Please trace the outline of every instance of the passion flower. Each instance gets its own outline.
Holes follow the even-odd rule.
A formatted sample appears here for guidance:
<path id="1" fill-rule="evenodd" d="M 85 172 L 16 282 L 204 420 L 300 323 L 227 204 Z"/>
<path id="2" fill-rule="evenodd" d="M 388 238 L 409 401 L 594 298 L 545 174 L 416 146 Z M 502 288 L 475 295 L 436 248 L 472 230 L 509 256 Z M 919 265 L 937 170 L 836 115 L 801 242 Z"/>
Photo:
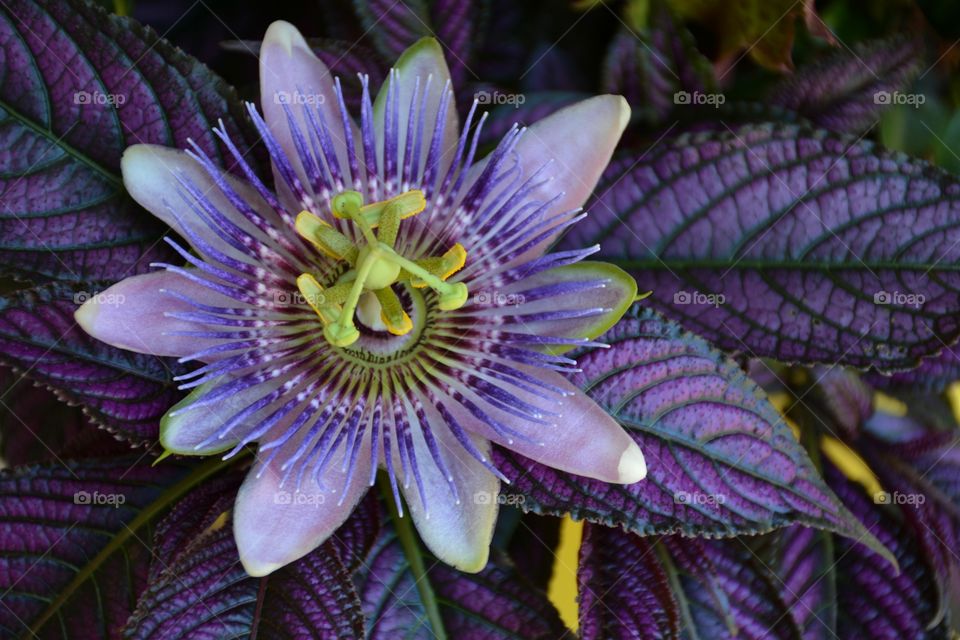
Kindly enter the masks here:
<path id="1" fill-rule="evenodd" d="M 235 500 L 234 529 L 242 563 L 251 575 L 264 575 L 316 548 L 342 523 L 383 468 L 400 512 L 404 502 L 426 545 L 439 558 L 465 571 L 478 571 L 487 559 L 503 477 L 491 462 L 491 441 L 561 470 L 614 483 L 634 483 L 645 476 L 644 458 L 635 443 L 612 418 L 562 375 L 577 366 L 563 351 L 592 342 L 619 318 L 637 295 L 634 280 L 613 266 L 583 261 L 598 248 L 546 253 L 553 240 L 584 216 L 579 210 L 610 157 L 630 114 L 623 98 L 598 96 L 560 111 L 525 130 L 514 126 L 485 158 L 475 163 L 482 120 L 475 100 L 461 132 L 444 58 L 436 41 L 423 39 L 402 55 L 374 102 L 365 86 L 358 126 L 347 111 L 340 86 L 293 26 L 279 21 L 269 28 L 261 48 L 262 110 L 248 109 L 272 160 L 275 191 L 261 181 L 222 127 L 214 130 L 222 142 L 229 174 L 203 153 L 140 145 L 127 149 L 122 162 L 124 183 L 133 198 L 172 227 L 190 246 L 167 239 L 186 262 L 122 281 L 78 309 L 76 319 L 88 333 L 117 347 L 204 363 L 179 379 L 190 394 L 163 417 L 159 440 L 168 451 L 186 455 L 234 454 L 256 441 L 257 458 Z"/>

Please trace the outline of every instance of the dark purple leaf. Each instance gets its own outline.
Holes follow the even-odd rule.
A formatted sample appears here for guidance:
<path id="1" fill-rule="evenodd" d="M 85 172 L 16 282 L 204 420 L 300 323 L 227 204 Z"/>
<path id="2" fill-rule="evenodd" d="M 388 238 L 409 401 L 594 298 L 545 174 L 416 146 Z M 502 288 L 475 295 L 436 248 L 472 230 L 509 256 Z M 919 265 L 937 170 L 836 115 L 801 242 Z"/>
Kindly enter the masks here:
<path id="1" fill-rule="evenodd" d="M 332 543 L 328 541 L 310 554 L 264 578 L 250 578 L 240 564 L 229 513 L 242 475 L 232 474 L 202 485 L 184 498 L 158 526 L 149 586 L 143 593 L 125 631 L 125 638 L 192 638 L 259 637 L 275 639 L 290 638 L 346 638 L 361 637 L 363 625 L 360 606 L 349 575 Z"/>
<path id="2" fill-rule="evenodd" d="M 655 546 L 645 539 L 622 530 L 587 524 L 584 528 L 583 541 L 580 550 L 578 574 L 580 637 L 584 640 L 612 640 L 642 638 L 646 640 L 675 639 L 680 637 L 680 613 L 669 583 L 669 579 L 659 560 Z"/>
<path id="3" fill-rule="evenodd" d="M 352 515 L 335 533 L 331 540 L 349 573 L 353 573 L 366 563 L 367 557 L 378 539 L 383 525 L 380 504 L 376 492 L 368 492 L 354 510 Z"/>
<path id="4" fill-rule="evenodd" d="M 898 93 L 905 93 L 922 68 L 922 44 L 911 38 L 898 36 L 890 39 L 859 43 L 852 48 L 840 48 L 816 63 L 805 66 L 799 72 L 785 80 L 771 92 L 770 102 L 799 113 L 818 126 L 839 133 L 860 134 L 870 129 L 878 123 L 883 110 L 890 106 Z"/>
<path id="5" fill-rule="evenodd" d="M 648 302 L 725 350 L 790 362 L 824 362 L 891 370 L 916 366 L 924 356 L 935 354 L 960 336 L 960 182 L 927 163 L 880 149 L 872 144 L 794 126 L 760 125 L 682 136 L 660 144 L 640 158 L 627 152 L 609 166 L 585 221 L 575 226 L 562 243 L 563 248 L 601 243 L 604 259 L 619 264 L 636 276 L 641 288 L 655 291 Z"/>
<path id="6" fill-rule="evenodd" d="M 732 361 L 702 340 L 648 309 L 636 306 L 601 339 L 612 348 L 587 350 L 576 355 L 582 371 L 571 378 L 630 432 L 647 458 L 648 478 L 629 486 L 612 485 L 559 472 L 505 450 L 495 452 L 499 466 L 514 482 L 503 490 L 524 494 L 523 508 L 556 515 L 570 513 L 576 518 L 624 528 L 642 535 L 680 532 L 690 535 L 728 536 L 761 532 L 798 522 L 860 538 L 865 532 L 828 489 L 787 425 L 743 371 Z"/>
<path id="7" fill-rule="evenodd" d="M 919 367 L 915 369 L 895 373 L 888 375 L 872 372 L 868 376 L 869 382 L 877 388 L 898 390 L 905 389 L 927 391 L 933 393 L 940 393 L 951 383 L 960 379 L 960 345 L 954 345 L 945 348 L 939 354 L 923 359 Z"/>
<path id="8" fill-rule="evenodd" d="M 864 383 L 856 372 L 839 367 L 815 367 L 812 372 L 815 384 L 810 394 L 810 400 L 820 408 L 830 424 L 820 424 L 829 430 L 833 435 L 852 441 L 858 437 L 862 426 L 873 414 L 873 390 Z"/>
<path id="9" fill-rule="evenodd" d="M 389 61 L 396 60 L 406 49 L 420 38 L 432 35 L 430 27 L 431 21 L 428 0 L 353 0 L 354 8 L 363 26 L 384 58 Z"/>
<path id="10" fill-rule="evenodd" d="M 652 122 L 660 122 L 678 106 L 676 92 L 709 93 L 717 91 L 717 84 L 711 64 L 698 50 L 691 34 L 679 24 L 663 2 L 653 3 L 648 27 L 637 32 L 625 24 L 618 30 L 609 47 L 603 68 L 602 87 L 605 92 L 623 95 L 641 117 Z"/>
<path id="11" fill-rule="evenodd" d="M 459 640 L 552 640 L 568 633 L 557 613 L 544 594 L 524 580 L 507 561 L 496 558 L 477 574 L 461 573 L 439 562 L 429 562 L 427 578 L 436 596 L 447 637 Z M 355 575 L 366 620 L 366 639 L 371 640 L 391 640 L 401 636 L 410 640 L 435 638 L 435 631 L 430 625 L 410 565 L 392 528 L 384 528 L 366 563 Z"/>
<path id="12" fill-rule="evenodd" d="M 689 616 L 685 621 L 684 637 L 717 640 L 801 640 L 800 631 L 791 616 L 787 604 L 780 595 L 778 580 L 742 540 L 688 540 L 674 536 L 665 541 L 678 574 L 677 579 L 681 587 L 681 596 Z"/>
<path id="13" fill-rule="evenodd" d="M 93 454 L 94 450 L 84 446 L 91 443 L 97 448 L 116 446 L 128 451 L 128 445 L 110 443 L 112 436 L 99 429 L 84 417 L 80 409 L 59 401 L 51 391 L 39 386 L 19 373 L 3 367 L 0 371 L 0 456 L 7 465 L 14 466 L 44 462 L 50 462 L 78 453 L 78 447 Z M 104 455 L 101 449 L 96 455 Z"/>
<path id="14" fill-rule="evenodd" d="M 561 520 L 557 518 L 540 516 L 530 513 L 523 513 L 519 515 L 515 529 L 510 537 L 507 552 L 516 567 L 518 572 L 538 588 L 546 591 L 552 577 L 556 554 L 560 539 Z M 505 511 L 501 510 L 498 523 L 503 523 Z"/>
<path id="15" fill-rule="evenodd" d="M 118 638 L 139 592 L 145 587 L 151 551 L 142 534 L 130 529 L 132 519 L 160 496 L 162 488 L 181 476 L 185 467 L 167 462 L 153 468 L 139 456 L 102 460 L 90 459 L 0 471 L 0 593 L 4 593 L 0 610 L 0 637 L 68 638 L 72 640 Z M 120 548 L 105 556 L 98 555 L 119 536 L 129 534 Z"/>
<path id="16" fill-rule="evenodd" d="M 171 255 L 170 249 L 158 241 L 166 228 L 125 194 L 119 171 L 120 156 L 127 146 L 137 143 L 154 143 L 185 148 L 190 137 L 215 158 L 223 158 L 210 130 L 220 117 L 243 149 L 256 137 L 239 134 L 241 107 L 233 92 L 208 69 L 133 20 L 107 14 L 93 4 L 77 0 L 11 0 L 0 7 L 0 57 L 3 134 L 0 158 L 0 256 L 7 272 L 20 277 L 38 276 L 72 280 L 116 280 L 146 269 L 151 261 Z"/>
<path id="17" fill-rule="evenodd" d="M 444 49 L 446 60 L 455 83 L 461 82 L 467 77 L 476 78 L 469 66 L 473 58 L 473 53 L 482 36 L 489 8 L 486 0 L 353 0 L 353 5 L 367 36 L 371 39 L 384 60 L 390 65 L 410 46 L 423 36 L 434 36 Z"/>
<path id="18" fill-rule="evenodd" d="M 21 291 L 0 299 L 0 360 L 23 371 L 28 371 L 31 379 L 53 390 L 61 398 L 69 402 L 82 404 L 86 413 L 102 427 L 135 444 L 155 442 L 160 417 L 182 396 L 172 379 L 171 367 L 178 367 L 173 360 L 138 354 L 109 346 L 92 338 L 76 325 L 73 316 L 78 300 L 89 294 L 68 283 L 51 283 L 35 288 Z"/>
<path id="19" fill-rule="evenodd" d="M 917 541 L 908 527 L 897 519 L 897 506 L 878 507 L 860 487 L 845 479 L 838 471 L 831 469 L 827 475 L 831 486 L 870 531 L 896 556 L 900 572 L 864 546 L 845 539 L 836 539 L 838 611 L 838 637 L 843 638 L 869 638 L 879 640 L 898 640 L 904 638 L 922 640 L 948 637 L 948 626 L 942 618 L 941 595 L 934 571 L 922 555 Z"/>
<path id="20" fill-rule="evenodd" d="M 803 640 L 834 640 L 836 636 L 836 580 L 834 568 L 834 553 L 832 536 L 825 532 L 798 525 L 794 525 L 769 535 L 762 542 L 754 545 L 762 561 L 776 576 L 775 584 L 792 617 L 802 633 Z"/>
<path id="21" fill-rule="evenodd" d="M 956 550 L 960 545 L 960 450 L 956 449 L 960 442 L 955 433 L 939 432 L 927 432 L 909 440 L 890 445 L 871 439 L 861 443 L 859 451 L 877 475 L 885 490 L 880 497 L 881 502 L 897 504 L 902 513 L 905 524 L 910 527 L 922 551 L 942 581 L 947 582 L 952 567 L 960 568 Z"/>

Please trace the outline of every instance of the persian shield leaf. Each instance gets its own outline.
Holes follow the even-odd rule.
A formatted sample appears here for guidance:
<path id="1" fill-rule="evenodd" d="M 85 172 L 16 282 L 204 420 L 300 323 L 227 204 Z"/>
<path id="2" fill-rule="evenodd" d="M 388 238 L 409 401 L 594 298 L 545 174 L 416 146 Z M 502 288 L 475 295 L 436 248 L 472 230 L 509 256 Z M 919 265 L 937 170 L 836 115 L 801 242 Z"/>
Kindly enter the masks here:
<path id="1" fill-rule="evenodd" d="M 836 581 L 833 537 L 828 533 L 795 524 L 772 534 L 752 546 L 763 564 L 771 569 L 776 578 L 774 583 L 794 621 L 801 631 L 804 640 L 831 640 L 836 638 Z"/>
<path id="2" fill-rule="evenodd" d="M 945 618 L 934 570 L 922 553 L 917 540 L 896 516 L 897 506 L 878 508 L 862 489 L 843 478 L 835 469 L 828 473 L 831 485 L 849 507 L 863 522 L 896 556 L 900 571 L 895 571 L 889 563 L 880 561 L 872 551 L 852 540 L 837 539 L 838 637 L 865 637 L 882 639 L 913 638 L 919 640 L 949 638 L 949 626 Z"/>
<path id="3" fill-rule="evenodd" d="M 310 554 L 267 577 L 255 578 L 248 576 L 240 563 L 229 514 L 240 478 L 233 477 L 195 490 L 183 500 L 158 527 L 155 558 L 149 585 L 142 595 L 125 631 L 124 637 L 141 639 L 250 637 L 283 638 L 359 637 L 362 632 L 361 610 L 349 574 L 332 542 L 328 541 Z M 323 508 L 322 504 L 312 504 L 304 508 Z"/>
<path id="4" fill-rule="evenodd" d="M 497 450 L 500 467 L 514 482 L 505 491 L 523 494 L 522 507 L 539 513 L 564 514 L 626 529 L 643 535 L 680 532 L 689 535 L 726 536 L 763 532 L 795 522 L 826 529 L 857 538 L 869 535 L 828 489 L 787 425 L 745 373 L 732 361 L 699 338 L 653 312 L 636 306 L 602 338 L 611 348 L 586 350 L 575 354 L 582 371 L 571 378 L 623 425 L 644 451 L 648 467 L 647 479 L 632 485 L 613 485 L 557 472 L 509 451 Z"/>
<path id="5" fill-rule="evenodd" d="M 801 114 L 816 125 L 838 133 L 861 134 L 877 124 L 883 111 L 892 104 L 894 94 L 905 92 L 921 70 L 922 46 L 913 38 L 899 37 L 856 44 L 852 49 L 839 49 L 816 63 L 803 67 L 799 72 L 783 81 L 770 95 L 770 102 Z"/>
<path id="6" fill-rule="evenodd" d="M 138 354 L 109 346 L 92 338 L 77 326 L 73 316 L 79 296 L 91 295 L 68 283 L 55 282 L 0 297 L 0 360 L 29 373 L 30 378 L 55 391 L 59 397 L 69 402 L 82 404 L 86 413 L 100 425 L 126 440 L 138 444 L 155 441 L 160 417 L 183 395 L 176 388 L 171 367 L 179 367 L 173 360 Z"/>
<path id="7" fill-rule="evenodd" d="M 634 110 L 647 120 L 659 122 L 675 109 L 682 95 L 676 92 L 715 92 L 717 83 L 711 65 L 696 48 L 692 35 L 676 20 L 664 2 L 655 2 L 651 9 L 649 24 L 638 32 L 626 24 L 619 28 L 608 49 L 603 67 L 602 84 L 606 92 L 623 95 Z"/>
<path id="8" fill-rule="evenodd" d="M 428 572 L 420 581 L 426 581 L 435 596 L 444 629 L 438 630 L 432 627 L 408 559 L 394 529 L 385 527 L 362 568 L 354 574 L 366 619 L 366 639 L 371 640 L 391 640 L 400 636 L 411 639 L 434 639 L 440 631 L 445 632 L 446 637 L 467 640 L 524 640 L 561 638 L 568 632 L 556 611 L 543 593 L 530 584 L 503 558 L 495 558 L 478 574 L 465 574 L 436 561 L 427 561 Z"/>
<path id="9" fill-rule="evenodd" d="M 648 540 L 622 530 L 585 524 L 578 566 L 578 594 L 580 625 L 580 637 L 584 640 L 610 640 L 640 638 L 651 640 L 680 638 L 680 611 L 670 585 L 669 578 L 661 563 L 655 546 Z"/>
<path id="10" fill-rule="evenodd" d="M 0 472 L 0 516 L 4 522 L 0 537 L 0 591 L 3 595 L 0 610 L 0 636 L 7 638 L 49 638 L 94 639 L 118 637 L 139 592 L 145 587 L 151 551 L 138 535 L 135 519 L 159 498 L 164 487 L 178 480 L 185 468 L 167 463 L 157 467 L 140 464 L 140 455 L 104 460 L 90 460 L 23 467 Z"/>
<path id="11" fill-rule="evenodd" d="M 592 215 L 567 236 L 565 248 L 601 242 L 607 259 L 632 272 L 642 288 L 654 289 L 649 303 L 724 349 L 791 362 L 824 362 L 891 370 L 915 367 L 922 357 L 937 354 L 960 335 L 960 182 L 926 162 L 878 148 L 873 144 L 796 126 L 758 125 L 732 130 L 683 135 L 653 148 L 638 161 L 630 154 L 612 162 L 590 208 Z"/>
<path id="12" fill-rule="evenodd" d="M 133 201 L 123 190 L 119 169 L 121 154 L 132 143 L 154 143 L 185 148 L 190 137 L 213 158 L 223 160 L 211 130 L 218 117 L 243 144 L 256 138 L 240 135 L 240 105 L 233 92 L 208 69 L 131 19 L 111 15 L 82 0 L 11 0 L 0 7 L 0 67 L 4 80 L 0 88 L 0 120 L 2 127 L 0 234 L 0 257 L 7 272 L 20 277 L 45 277 L 85 281 L 96 279 L 115 280 L 146 269 L 151 261 L 168 257 L 173 253 L 157 241 L 166 229 Z"/>
<path id="13" fill-rule="evenodd" d="M 802 636 L 777 588 L 778 580 L 749 549 L 743 540 L 684 540 L 674 537 L 664 540 L 670 552 L 672 571 L 684 615 L 684 637 L 697 640 L 800 640 Z"/>

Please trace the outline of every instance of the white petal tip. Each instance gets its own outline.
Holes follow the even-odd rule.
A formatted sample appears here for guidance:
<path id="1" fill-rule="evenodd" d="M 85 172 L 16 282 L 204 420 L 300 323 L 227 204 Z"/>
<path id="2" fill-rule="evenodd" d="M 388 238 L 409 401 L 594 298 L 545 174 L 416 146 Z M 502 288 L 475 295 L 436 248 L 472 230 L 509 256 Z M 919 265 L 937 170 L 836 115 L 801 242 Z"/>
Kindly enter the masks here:
<path id="1" fill-rule="evenodd" d="M 241 562 L 246 572 L 252 577 L 263 577 L 272 573 L 283 566 L 283 563 L 269 562 L 258 562 L 254 559 L 241 556 Z"/>
<path id="2" fill-rule="evenodd" d="M 265 47 L 272 44 L 280 47 L 285 51 L 288 56 L 292 55 L 294 47 L 310 50 L 302 35 L 296 27 L 288 22 L 280 20 L 270 24 L 264 36 L 263 45 Z"/>
<path id="3" fill-rule="evenodd" d="M 631 484 L 644 479 L 647 473 L 647 469 L 644 457 L 640 449 L 635 442 L 631 442 L 630 446 L 625 449 L 620 458 L 618 465 L 618 470 L 619 482 L 623 484 Z"/>
<path id="4" fill-rule="evenodd" d="M 74 313 L 74 318 L 78 325 L 88 334 L 93 335 L 96 318 L 99 313 L 99 309 L 96 302 L 97 297 L 91 297 L 84 302 Z"/>

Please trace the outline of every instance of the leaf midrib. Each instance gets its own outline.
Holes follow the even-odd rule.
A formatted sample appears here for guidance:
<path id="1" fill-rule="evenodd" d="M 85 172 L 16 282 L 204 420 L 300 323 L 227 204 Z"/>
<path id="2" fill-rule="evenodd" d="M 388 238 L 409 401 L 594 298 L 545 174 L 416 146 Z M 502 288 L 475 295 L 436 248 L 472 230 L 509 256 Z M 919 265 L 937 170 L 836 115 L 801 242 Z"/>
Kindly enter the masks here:
<path id="1" fill-rule="evenodd" d="M 62 136 L 58 136 L 48 128 L 40 126 L 22 115 L 7 102 L 0 97 L 0 108 L 4 109 L 14 119 L 37 134 L 51 141 L 56 146 L 62 149 L 70 156 L 99 174 L 116 187 L 122 190 L 123 186 L 122 180 L 118 174 L 108 169 L 71 145 L 65 142 Z"/>

